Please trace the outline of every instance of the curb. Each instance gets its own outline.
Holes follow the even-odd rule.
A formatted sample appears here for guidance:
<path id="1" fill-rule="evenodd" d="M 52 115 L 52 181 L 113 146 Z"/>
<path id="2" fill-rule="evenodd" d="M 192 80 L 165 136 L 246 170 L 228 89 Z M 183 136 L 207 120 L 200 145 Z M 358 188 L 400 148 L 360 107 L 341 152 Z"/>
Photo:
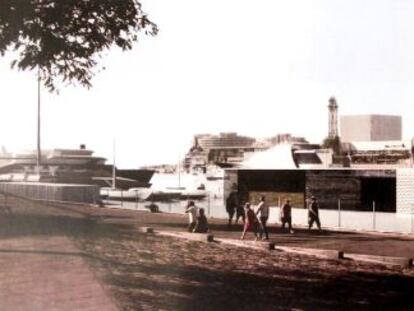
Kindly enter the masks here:
<path id="1" fill-rule="evenodd" d="M 363 262 L 383 265 L 386 266 L 406 268 L 410 268 L 414 267 L 413 258 L 382 256 L 349 253 L 347 253 L 341 250 L 332 250 L 282 246 L 275 246 L 275 242 L 249 241 L 221 238 L 216 238 L 211 234 L 205 234 L 181 232 L 159 231 L 152 231 L 156 234 L 162 236 L 166 236 L 194 241 L 207 242 L 216 242 L 227 245 L 269 252 L 274 254 L 278 251 L 295 254 L 315 257 L 324 259 L 339 260 L 352 260 L 356 262 Z"/>

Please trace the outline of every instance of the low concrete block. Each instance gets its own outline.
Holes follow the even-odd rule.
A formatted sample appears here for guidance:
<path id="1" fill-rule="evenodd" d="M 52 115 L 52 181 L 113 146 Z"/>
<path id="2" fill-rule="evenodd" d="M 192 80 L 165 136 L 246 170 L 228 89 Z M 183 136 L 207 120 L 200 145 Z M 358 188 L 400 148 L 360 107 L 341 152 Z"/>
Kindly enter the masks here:
<path id="1" fill-rule="evenodd" d="M 344 252 L 342 251 L 334 250 L 330 250 L 312 249 L 308 249 L 307 252 L 309 255 L 313 255 L 318 257 L 330 259 L 344 259 Z"/>
<path id="2" fill-rule="evenodd" d="M 401 257 L 379 256 L 372 255 L 354 254 L 347 254 L 346 257 L 347 258 L 357 261 L 369 262 L 374 263 L 380 264 L 388 266 L 396 266 L 405 268 L 412 267 L 413 265 L 413 259 L 411 258 Z"/>
<path id="3" fill-rule="evenodd" d="M 294 247 L 278 246 L 277 249 L 288 252 L 293 253 L 304 255 L 313 256 L 321 258 L 330 259 L 344 259 L 345 257 L 344 252 L 342 251 L 334 250 L 318 249 L 308 248 Z"/>
<path id="4" fill-rule="evenodd" d="M 213 234 L 209 233 L 200 233 L 180 232 L 173 232 L 161 231 L 157 231 L 156 234 L 160 235 L 169 236 L 177 238 L 191 240 L 191 241 L 212 242 L 216 241 Z"/>
<path id="5" fill-rule="evenodd" d="M 274 242 L 254 241 L 248 240 L 240 240 L 224 239 L 220 239 L 221 242 L 238 246 L 244 247 L 248 247 L 253 249 L 264 250 L 274 250 L 276 249 L 275 244 Z"/>
<path id="6" fill-rule="evenodd" d="M 154 233 L 154 229 L 151 227 L 139 227 L 138 230 L 139 232 L 152 234 Z"/>
<path id="7" fill-rule="evenodd" d="M 214 235 L 210 233 L 188 233 L 186 232 L 181 234 L 187 238 L 187 239 L 191 240 L 207 242 L 213 242 L 214 240 Z"/>
<path id="8" fill-rule="evenodd" d="M 343 251 L 333 250 L 321 250 L 320 253 L 321 256 L 330 259 L 344 259 L 344 253 Z"/>

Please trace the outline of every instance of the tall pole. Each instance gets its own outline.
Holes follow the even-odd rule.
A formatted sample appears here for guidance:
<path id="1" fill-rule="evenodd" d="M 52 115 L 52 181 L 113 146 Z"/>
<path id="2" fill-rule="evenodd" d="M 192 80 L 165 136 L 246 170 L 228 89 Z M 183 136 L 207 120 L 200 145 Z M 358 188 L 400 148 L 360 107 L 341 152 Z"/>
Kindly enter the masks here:
<path id="1" fill-rule="evenodd" d="M 41 115 L 40 117 L 41 109 L 41 103 L 40 84 L 41 79 L 40 76 L 40 70 L 38 67 L 38 94 L 37 113 L 37 173 L 40 174 L 41 156 L 41 126 L 40 128 L 41 120 Z"/>
<path id="2" fill-rule="evenodd" d="M 179 153 L 178 159 L 178 163 L 177 167 L 178 173 L 178 186 L 180 189 L 181 185 L 181 181 L 180 166 L 180 155 Z"/>
<path id="3" fill-rule="evenodd" d="M 112 177 L 112 189 L 116 189 L 116 160 L 115 156 L 116 152 L 115 149 L 116 147 L 115 142 L 115 138 L 113 141 L 113 160 Z"/>

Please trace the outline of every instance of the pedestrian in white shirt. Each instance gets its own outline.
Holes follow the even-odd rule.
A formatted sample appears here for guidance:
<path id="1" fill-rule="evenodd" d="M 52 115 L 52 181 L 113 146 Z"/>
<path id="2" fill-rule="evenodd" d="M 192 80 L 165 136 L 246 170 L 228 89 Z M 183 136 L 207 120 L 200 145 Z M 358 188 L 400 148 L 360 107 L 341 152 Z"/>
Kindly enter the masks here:
<path id="1" fill-rule="evenodd" d="M 269 236 L 267 228 L 267 223 L 269 216 L 269 207 L 267 203 L 265 201 L 265 196 L 262 196 L 256 212 L 256 215 L 260 214 L 260 218 L 259 216 L 261 227 L 260 234 L 260 238 L 268 240 L 269 238 Z M 263 237 L 263 233 L 265 233 L 265 238 Z"/>
<path id="2" fill-rule="evenodd" d="M 188 213 L 189 219 L 189 223 L 188 230 L 189 232 L 193 232 L 194 227 L 195 227 L 198 214 L 198 209 L 195 205 L 194 201 L 190 201 L 187 203 L 187 207 L 185 213 Z"/>

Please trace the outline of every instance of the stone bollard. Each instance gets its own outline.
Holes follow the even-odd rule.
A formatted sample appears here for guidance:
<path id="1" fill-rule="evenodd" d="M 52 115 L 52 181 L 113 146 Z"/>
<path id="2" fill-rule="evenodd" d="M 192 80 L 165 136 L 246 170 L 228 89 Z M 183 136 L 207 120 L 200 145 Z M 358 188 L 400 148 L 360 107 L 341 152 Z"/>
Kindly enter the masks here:
<path id="1" fill-rule="evenodd" d="M 273 242 L 261 242 L 255 245 L 260 246 L 258 247 L 262 248 L 266 250 L 275 250 L 275 243 Z"/>
<path id="2" fill-rule="evenodd" d="M 214 242 L 214 235 L 212 234 L 207 234 L 206 237 L 207 242 Z"/>

